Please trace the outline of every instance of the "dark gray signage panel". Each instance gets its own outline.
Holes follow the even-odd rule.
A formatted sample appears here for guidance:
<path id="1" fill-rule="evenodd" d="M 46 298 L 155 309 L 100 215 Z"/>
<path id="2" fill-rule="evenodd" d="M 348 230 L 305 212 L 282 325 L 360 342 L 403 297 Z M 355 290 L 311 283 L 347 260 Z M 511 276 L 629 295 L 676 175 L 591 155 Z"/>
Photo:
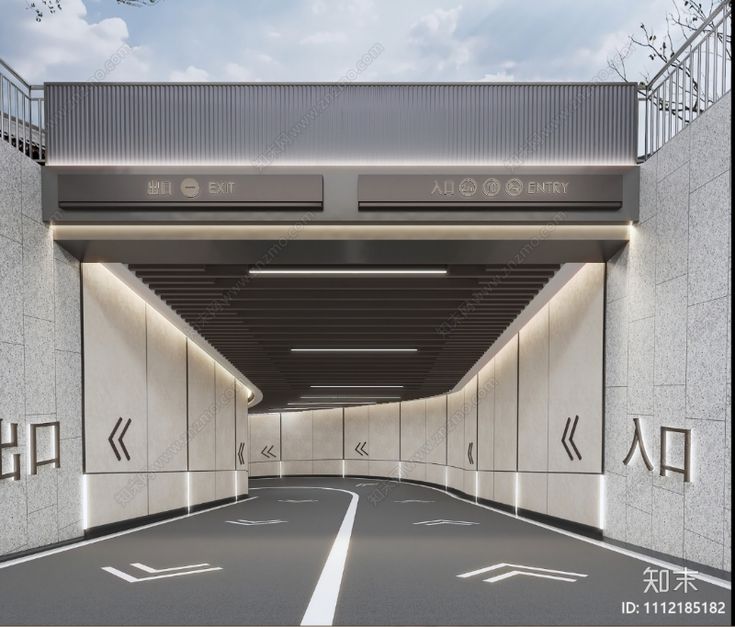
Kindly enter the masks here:
<path id="1" fill-rule="evenodd" d="M 321 209 L 323 205 L 323 184 L 321 175 L 285 175 L 185 174 L 154 173 L 146 174 L 106 173 L 58 173 L 58 206 L 62 209 L 118 209 L 129 208 L 137 210 L 229 208 L 268 210 L 282 210 L 308 208 Z"/>
<path id="2" fill-rule="evenodd" d="M 546 173 L 516 175 L 512 174 L 432 175 L 360 175 L 358 182 L 358 202 L 360 210 L 425 210 L 429 209 L 458 210 L 557 209 L 563 206 L 569 206 L 578 209 L 620 209 L 623 202 L 623 176 L 619 174 L 585 174 L 567 175 Z"/>

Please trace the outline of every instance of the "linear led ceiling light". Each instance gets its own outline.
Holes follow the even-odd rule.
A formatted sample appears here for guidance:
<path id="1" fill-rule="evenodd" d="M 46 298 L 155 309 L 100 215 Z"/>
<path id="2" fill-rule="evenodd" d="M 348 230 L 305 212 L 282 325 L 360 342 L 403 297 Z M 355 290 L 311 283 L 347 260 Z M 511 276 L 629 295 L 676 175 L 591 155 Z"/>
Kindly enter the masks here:
<path id="1" fill-rule="evenodd" d="M 300 402 L 288 403 L 289 407 L 293 406 L 298 407 L 327 407 L 332 406 L 355 405 L 375 404 L 374 401 L 325 401 L 323 402 Z"/>
<path id="2" fill-rule="evenodd" d="M 310 268 L 294 268 L 288 269 L 284 268 L 256 269 L 254 268 L 249 270 L 249 274 L 256 276 L 260 275 L 271 276 L 443 276 L 447 275 L 448 270 L 439 268 L 427 269 L 398 268 L 388 269 L 372 269 L 368 268 L 360 269 L 332 269 Z"/>
<path id="3" fill-rule="evenodd" d="M 290 348 L 291 352 L 298 353 L 367 353 L 371 352 L 382 353 L 412 353 L 417 352 L 418 349 L 414 348 Z"/>
<path id="4" fill-rule="evenodd" d="M 304 395 L 299 398 L 306 399 L 345 399 L 349 400 L 364 399 L 399 399 L 402 397 L 398 396 L 358 395 L 332 395 L 328 396 L 312 395 Z"/>
<path id="5" fill-rule="evenodd" d="M 401 389 L 405 387 L 402 385 L 310 385 L 309 387 L 313 389 Z"/>

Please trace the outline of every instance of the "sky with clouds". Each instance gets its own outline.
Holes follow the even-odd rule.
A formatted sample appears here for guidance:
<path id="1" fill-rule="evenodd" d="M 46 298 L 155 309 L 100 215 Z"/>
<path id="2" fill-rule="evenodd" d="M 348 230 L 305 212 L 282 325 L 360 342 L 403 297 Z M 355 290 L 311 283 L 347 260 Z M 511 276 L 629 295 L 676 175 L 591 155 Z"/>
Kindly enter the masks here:
<path id="1" fill-rule="evenodd" d="M 115 0 L 61 0 L 64 9 L 37 22 L 26 0 L 0 0 L 0 56 L 31 82 L 90 79 L 122 47 L 125 57 L 104 75 L 107 81 L 332 81 L 341 79 L 376 42 L 383 50 L 358 76 L 359 81 L 565 81 L 616 80 L 606 69 L 608 57 L 625 48 L 628 35 L 637 31 L 641 23 L 661 27 L 672 0 L 412 0 L 160 0 L 152 6 L 137 8 L 118 4 Z M 645 53 L 635 50 L 627 59 L 629 78 L 637 80 L 647 65 Z"/>

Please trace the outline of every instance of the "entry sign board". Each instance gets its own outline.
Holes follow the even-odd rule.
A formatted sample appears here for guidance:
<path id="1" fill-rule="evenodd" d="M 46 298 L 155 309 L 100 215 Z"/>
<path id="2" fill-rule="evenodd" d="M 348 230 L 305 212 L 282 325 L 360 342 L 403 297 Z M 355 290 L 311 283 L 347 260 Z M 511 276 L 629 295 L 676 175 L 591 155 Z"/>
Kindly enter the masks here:
<path id="1" fill-rule="evenodd" d="M 623 194 L 623 177 L 619 174 L 586 174 L 565 175 L 543 174 L 504 175 L 487 173 L 467 175 L 364 175 L 359 177 L 358 188 L 359 206 L 361 210 L 417 210 L 455 208 L 465 210 L 529 208 L 538 209 L 557 209 L 566 205 L 578 209 L 618 209 L 622 206 Z"/>
<path id="2" fill-rule="evenodd" d="M 282 210 L 306 208 L 321 209 L 323 202 L 323 184 L 321 175 L 246 175 L 224 174 L 156 174 L 95 173 L 73 174 L 60 173 L 58 177 L 58 194 L 59 206 L 63 209 L 133 208 L 137 210 L 174 208 L 179 209 L 189 207 L 193 209 L 214 208 L 248 208 L 262 210 Z"/>

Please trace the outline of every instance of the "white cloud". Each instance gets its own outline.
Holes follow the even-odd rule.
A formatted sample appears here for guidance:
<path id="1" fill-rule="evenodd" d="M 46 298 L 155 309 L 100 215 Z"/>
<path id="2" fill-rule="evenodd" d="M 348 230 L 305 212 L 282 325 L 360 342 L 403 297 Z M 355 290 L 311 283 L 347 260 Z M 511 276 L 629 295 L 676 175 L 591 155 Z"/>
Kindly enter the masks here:
<path id="1" fill-rule="evenodd" d="M 249 68 L 233 62 L 225 64 L 225 80 L 239 82 L 257 82 L 262 80 Z"/>
<path id="2" fill-rule="evenodd" d="M 439 8 L 419 19 L 412 28 L 412 36 L 418 40 L 452 37 L 456 31 L 459 15 L 462 9 L 461 5 L 452 9 L 446 10 Z"/>
<path id="3" fill-rule="evenodd" d="M 326 4 L 323 0 L 317 0 L 311 4 L 311 9 L 312 13 L 316 15 L 320 15 L 326 12 L 327 9 Z"/>
<path id="4" fill-rule="evenodd" d="M 485 74 L 480 80 L 484 82 L 511 82 L 515 81 L 515 77 L 512 73 L 508 73 L 502 70 L 500 72 L 494 73 Z"/>
<path id="5" fill-rule="evenodd" d="M 149 72 L 148 50 L 144 47 L 129 47 L 129 33 L 126 21 L 118 17 L 113 17 L 94 22 L 88 21 L 86 8 L 83 0 L 65 0 L 62 10 L 46 16 L 39 24 L 27 14 L 19 17 L 16 21 L 21 37 L 33 45 L 22 46 L 20 58 L 15 61 L 16 70 L 32 82 L 40 82 L 47 79 L 58 80 L 71 72 L 78 81 L 101 75 L 107 62 L 121 49 L 125 50 L 124 60 L 112 69 L 104 73 L 106 78 L 122 80 L 133 77 L 139 79 Z"/>
<path id="6" fill-rule="evenodd" d="M 301 44 L 311 44 L 315 45 L 332 44 L 346 43 L 348 39 L 346 34 L 342 32 L 328 31 L 320 31 L 307 36 L 301 39 Z"/>
<path id="7" fill-rule="evenodd" d="M 463 37 L 458 34 L 458 26 L 462 11 L 462 4 L 450 9 L 438 8 L 423 16 L 414 23 L 409 32 L 409 41 L 418 49 L 420 56 L 433 64 L 433 70 L 441 74 L 449 70 L 456 70 L 468 64 L 473 60 L 475 47 L 477 40 L 473 37 Z"/>
<path id="8" fill-rule="evenodd" d="M 184 70 L 175 70 L 169 75 L 169 80 L 175 82 L 206 82 L 211 80 L 208 72 L 201 68 L 191 65 L 190 65 Z"/>

